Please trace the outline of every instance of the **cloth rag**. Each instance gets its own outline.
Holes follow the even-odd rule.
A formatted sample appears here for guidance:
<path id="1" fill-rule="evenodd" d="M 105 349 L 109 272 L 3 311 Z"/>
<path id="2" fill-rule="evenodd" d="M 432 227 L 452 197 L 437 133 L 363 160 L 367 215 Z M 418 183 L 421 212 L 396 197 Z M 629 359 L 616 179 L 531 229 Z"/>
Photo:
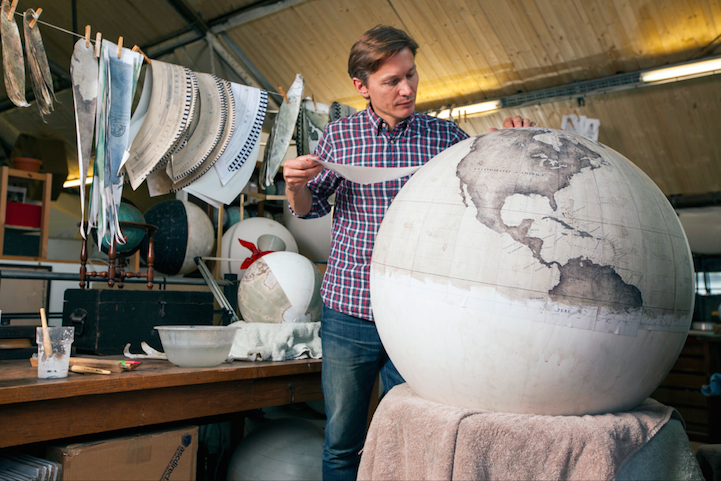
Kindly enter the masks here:
<path id="1" fill-rule="evenodd" d="M 241 325 L 236 335 L 229 355 L 236 360 L 255 361 L 279 361 L 310 358 L 317 359 L 322 357 L 321 340 L 319 334 L 320 322 L 278 323 L 251 323 L 240 321 L 229 325 L 234 326 Z"/>
<path id="2" fill-rule="evenodd" d="M 552 416 L 502 413 L 454 407 L 422 399 L 405 383 L 395 387 L 384 397 L 373 418 L 362 453 L 358 480 L 446 480 L 455 479 L 492 480 L 531 479 L 605 480 L 615 479 L 624 466 L 672 417 L 684 423 L 677 411 L 650 398 L 631 411 L 596 415 L 570 416 Z M 697 463 L 690 470 L 698 474 Z"/>

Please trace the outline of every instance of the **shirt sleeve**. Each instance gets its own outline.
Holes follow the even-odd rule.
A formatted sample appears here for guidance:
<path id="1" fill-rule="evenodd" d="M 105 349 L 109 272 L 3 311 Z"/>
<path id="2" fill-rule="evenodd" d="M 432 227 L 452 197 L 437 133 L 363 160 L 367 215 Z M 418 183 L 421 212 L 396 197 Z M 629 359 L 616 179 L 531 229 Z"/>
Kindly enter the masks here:
<path id="1" fill-rule="evenodd" d="M 323 217 L 331 212 L 331 206 L 328 199 L 335 191 L 342 179 L 335 172 L 329 169 L 324 169 L 310 181 L 307 185 L 311 192 L 312 196 L 312 206 L 310 212 L 304 216 L 299 216 L 289 207 L 292 214 L 299 218 L 308 219 Z M 326 130 L 314 152 L 314 155 L 325 161 L 333 162 L 333 151 L 331 139 L 332 135 Z"/>

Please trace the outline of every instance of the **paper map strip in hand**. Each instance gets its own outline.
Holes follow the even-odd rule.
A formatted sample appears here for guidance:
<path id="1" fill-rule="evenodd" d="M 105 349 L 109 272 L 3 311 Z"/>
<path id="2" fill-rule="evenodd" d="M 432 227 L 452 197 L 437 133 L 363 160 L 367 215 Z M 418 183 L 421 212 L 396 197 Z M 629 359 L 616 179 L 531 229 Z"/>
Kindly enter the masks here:
<path id="1" fill-rule="evenodd" d="M 137 134 L 133 140 L 129 150 L 129 157 L 125 166 L 132 188 L 137 189 L 150 172 L 159 167 L 167 153 L 171 151 L 179 139 L 186 140 L 185 134 L 192 119 L 198 91 L 197 81 L 193 72 L 184 67 L 155 60 L 147 69 L 143 97 L 147 87 L 152 93 L 147 113 Z"/>
<path id="2" fill-rule="evenodd" d="M 78 163 L 81 182 L 80 194 L 81 206 L 81 236 L 86 239 L 86 234 L 82 223 L 85 219 L 85 190 L 84 185 L 88 170 L 93 144 L 93 136 L 95 125 L 96 108 L 98 92 L 98 62 L 95 58 L 92 43 L 88 48 L 84 39 L 80 39 L 75 45 L 71 61 L 70 71 L 72 80 L 78 154 Z"/>
<path id="3" fill-rule="evenodd" d="M 220 79 L 210 74 L 196 73 L 199 87 L 199 117 L 197 126 L 188 140 L 187 145 L 172 156 L 167 168 L 167 173 L 175 183 L 187 176 L 197 169 L 210 154 L 220 139 L 226 118 L 227 101 Z"/>
<path id="4" fill-rule="evenodd" d="M 278 171 L 288 149 L 293 133 L 300 108 L 304 86 L 304 78 L 298 73 L 295 80 L 287 92 L 288 103 L 284 100 L 280 107 L 267 142 L 259 175 L 259 180 L 263 186 L 273 185 L 275 176 Z"/>
<path id="5" fill-rule="evenodd" d="M 8 20 L 8 15 L 10 12 L 10 2 L 7 0 L 2 0 L 0 27 L 0 33 L 2 41 L 3 70 L 6 90 L 9 98 L 17 107 L 29 107 L 25 97 L 25 71 L 23 51 L 18 28 L 13 15 Z"/>
<path id="6" fill-rule="evenodd" d="M 388 181 L 414 174 L 421 166 L 389 168 L 383 167 L 372 167 L 341 164 L 323 161 L 318 161 L 326 168 L 332 170 L 345 179 L 351 182 L 361 184 L 370 184 Z"/>
<path id="7" fill-rule="evenodd" d="M 54 110 L 53 103 L 55 96 L 53 88 L 53 81 L 46 53 L 40 32 L 40 25 L 36 24 L 31 29 L 30 22 L 35 18 L 35 11 L 31 8 L 24 12 L 24 32 L 26 57 L 34 94 L 40 113 L 42 120 L 45 122 L 44 116 L 49 114 Z"/>

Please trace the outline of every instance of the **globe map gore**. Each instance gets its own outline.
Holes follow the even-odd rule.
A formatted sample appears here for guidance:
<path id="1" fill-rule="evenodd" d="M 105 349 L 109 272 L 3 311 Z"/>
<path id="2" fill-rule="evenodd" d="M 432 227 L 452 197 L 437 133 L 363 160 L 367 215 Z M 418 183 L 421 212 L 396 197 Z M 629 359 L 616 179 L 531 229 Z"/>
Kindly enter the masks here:
<path id="1" fill-rule="evenodd" d="M 508 198 L 516 194 L 524 196 L 538 195 L 546 198 L 554 213 L 559 209 L 555 196 L 560 191 L 570 186 L 571 179 L 586 169 L 590 171 L 609 166 L 602 156 L 577 141 L 574 137 L 560 133 L 530 131 L 522 132 L 501 131 L 493 136 L 480 136 L 473 143 L 470 153 L 461 160 L 457 168 L 457 174 L 462 188 L 470 196 L 477 211 L 476 220 L 496 232 L 508 234 L 515 241 L 527 247 L 538 262 L 546 267 L 557 266 L 561 279 L 548 293 L 553 301 L 573 304 L 585 300 L 591 300 L 594 306 L 604 306 L 612 312 L 622 311 L 625 324 L 640 320 L 643 303 L 641 292 L 637 287 L 624 281 L 612 265 L 599 265 L 583 255 L 569 259 L 564 263 L 554 260 L 545 260 L 542 254 L 544 240 L 528 234 L 534 220 L 526 217 L 517 225 L 509 225 L 503 222 L 502 210 Z M 598 245 L 604 241 L 597 226 L 590 232 L 572 226 L 563 219 L 546 215 L 542 219 L 558 223 L 562 228 L 560 235 L 586 239 Z M 477 152 L 483 152 L 487 158 L 488 152 L 502 148 L 506 161 L 501 168 L 486 166 Z M 625 266 L 622 255 L 616 261 Z M 562 212 L 562 216 L 571 216 L 571 212 Z M 464 204 L 469 205 L 464 195 Z"/>

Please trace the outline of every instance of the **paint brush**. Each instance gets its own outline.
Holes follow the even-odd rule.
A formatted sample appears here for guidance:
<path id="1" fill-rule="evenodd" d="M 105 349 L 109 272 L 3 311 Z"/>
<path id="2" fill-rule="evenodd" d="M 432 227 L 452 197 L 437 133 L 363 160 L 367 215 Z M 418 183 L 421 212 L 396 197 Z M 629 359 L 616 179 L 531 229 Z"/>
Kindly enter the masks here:
<path id="1" fill-rule="evenodd" d="M 52 345 L 50 340 L 49 335 L 47 320 L 45 310 L 44 308 L 40 308 L 41 322 L 43 335 L 44 353 L 46 359 L 53 354 L 52 349 Z"/>

